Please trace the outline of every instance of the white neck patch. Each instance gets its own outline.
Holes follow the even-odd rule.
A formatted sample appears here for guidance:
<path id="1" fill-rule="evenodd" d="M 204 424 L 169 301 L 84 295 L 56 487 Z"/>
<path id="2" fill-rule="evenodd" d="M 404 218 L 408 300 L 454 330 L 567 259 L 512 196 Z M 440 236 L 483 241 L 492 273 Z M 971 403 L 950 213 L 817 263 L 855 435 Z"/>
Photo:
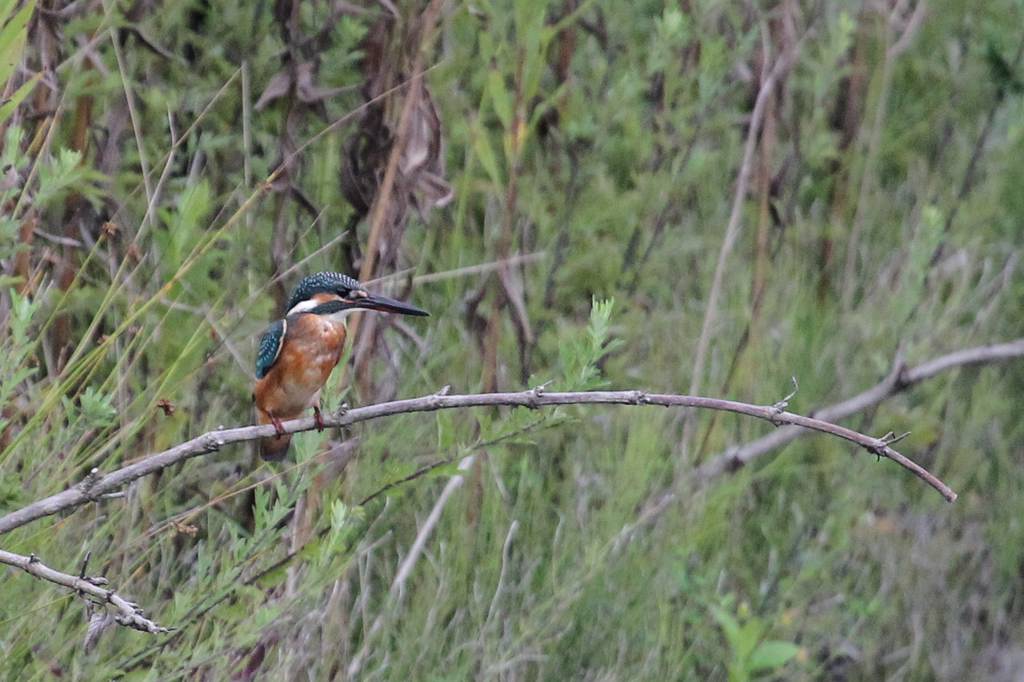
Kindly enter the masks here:
<path id="1" fill-rule="evenodd" d="M 290 315 L 311 310 L 322 303 L 312 299 L 308 299 L 298 303 L 288 311 L 287 315 Z"/>

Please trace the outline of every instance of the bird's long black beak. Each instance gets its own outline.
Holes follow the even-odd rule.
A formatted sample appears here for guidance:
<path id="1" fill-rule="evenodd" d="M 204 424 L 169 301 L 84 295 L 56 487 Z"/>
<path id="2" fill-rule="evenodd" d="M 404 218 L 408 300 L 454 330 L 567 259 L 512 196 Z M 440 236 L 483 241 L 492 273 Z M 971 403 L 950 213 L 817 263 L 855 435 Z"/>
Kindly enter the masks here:
<path id="1" fill-rule="evenodd" d="M 357 307 L 384 312 L 415 316 L 428 316 L 429 312 L 406 303 L 382 295 L 372 294 L 368 293 L 365 297 L 359 298 L 356 302 Z"/>

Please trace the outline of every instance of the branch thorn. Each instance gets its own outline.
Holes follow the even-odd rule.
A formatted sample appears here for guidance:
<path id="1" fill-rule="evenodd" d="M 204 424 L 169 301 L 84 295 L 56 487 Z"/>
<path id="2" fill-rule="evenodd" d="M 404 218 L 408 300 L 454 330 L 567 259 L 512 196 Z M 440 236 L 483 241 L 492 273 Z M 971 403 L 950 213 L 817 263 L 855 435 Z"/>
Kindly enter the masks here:
<path id="1" fill-rule="evenodd" d="M 91 558 L 91 550 L 88 550 L 84 558 L 83 559 L 79 575 L 79 579 L 85 580 L 87 576 L 86 577 L 86 572 L 88 564 Z"/>
<path id="2" fill-rule="evenodd" d="M 908 431 L 897 436 L 890 430 L 886 435 L 881 438 L 882 442 L 887 446 L 891 445 L 900 441 L 907 437 L 912 433 Z"/>

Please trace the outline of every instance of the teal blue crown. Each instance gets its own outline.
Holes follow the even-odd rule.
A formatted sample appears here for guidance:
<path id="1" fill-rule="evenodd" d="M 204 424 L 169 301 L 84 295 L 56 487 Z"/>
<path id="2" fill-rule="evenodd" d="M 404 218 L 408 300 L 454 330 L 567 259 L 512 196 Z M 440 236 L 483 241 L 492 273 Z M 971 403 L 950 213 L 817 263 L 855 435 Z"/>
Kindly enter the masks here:
<path id="1" fill-rule="evenodd" d="M 361 284 L 353 278 L 337 272 L 319 272 L 303 278 L 296 287 L 288 303 L 287 310 L 291 310 L 294 306 L 303 301 L 308 300 L 318 293 L 335 293 L 344 297 L 353 289 L 362 289 Z"/>

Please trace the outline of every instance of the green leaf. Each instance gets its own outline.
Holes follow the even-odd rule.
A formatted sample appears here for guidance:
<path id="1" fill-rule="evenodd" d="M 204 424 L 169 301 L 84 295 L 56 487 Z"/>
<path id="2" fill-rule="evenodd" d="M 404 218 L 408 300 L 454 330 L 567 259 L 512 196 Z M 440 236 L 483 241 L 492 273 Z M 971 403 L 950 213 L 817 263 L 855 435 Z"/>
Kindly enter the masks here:
<path id="1" fill-rule="evenodd" d="M 88 425 L 94 427 L 103 427 L 112 424 L 117 413 L 112 404 L 113 396 L 105 395 L 90 385 L 79 397 L 82 416 Z"/>
<path id="2" fill-rule="evenodd" d="M 503 186 L 504 184 L 499 168 L 497 159 L 493 147 L 491 146 L 489 136 L 485 130 L 478 129 L 474 137 L 474 149 L 490 179 L 497 186 Z"/>
<path id="3" fill-rule="evenodd" d="M 35 7 L 35 0 L 31 0 L 5 24 L 0 32 L 0 86 L 4 85 L 12 75 L 18 63 L 21 59 L 27 32 L 27 26 Z M 0 25 L 7 20 L 7 16 L 0 16 Z"/>
<path id="4" fill-rule="evenodd" d="M 495 69 L 490 69 L 488 76 L 488 92 L 495 112 L 505 130 L 510 131 L 512 126 L 513 112 L 513 105 L 504 78 L 500 72 Z"/>
<path id="5" fill-rule="evenodd" d="M 716 606 L 711 606 L 710 609 L 713 616 L 722 629 L 727 641 L 732 649 L 738 648 L 740 637 L 740 625 L 734 616 L 726 610 Z"/>
<path id="6" fill-rule="evenodd" d="M 735 653 L 738 659 L 746 659 L 756 648 L 764 632 L 765 627 L 762 621 L 754 616 L 745 622 L 740 631 Z"/>
<path id="7" fill-rule="evenodd" d="M 15 110 L 21 103 L 33 90 L 41 75 L 37 73 L 19 87 L 17 91 L 9 98 L 0 103 L 0 124 L 4 123 L 13 114 Z"/>
<path id="8" fill-rule="evenodd" d="M 4 25 L 12 14 L 18 0 L 2 0 L 0 3 L 0 26 Z"/>
<path id="9" fill-rule="evenodd" d="M 348 508 L 341 499 L 337 499 L 332 502 L 331 511 L 331 527 L 332 531 L 338 531 L 344 526 L 348 518 Z"/>
<path id="10" fill-rule="evenodd" d="M 457 431 L 453 411 L 438 411 L 435 416 L 437 439 L 437 448 L 441 451 L 446 451 L 454 447 L 456 443 Z"/>
<path id="11" fill-rule="evenodd" d="M 748 663 L 748 669 L 752 672 L 775 669 L 781 667 L 793 658 L 800 652 L 801 648 L 794 643 L 778 640 L 770 640 L 761 643 L 753 652 Z"/>

